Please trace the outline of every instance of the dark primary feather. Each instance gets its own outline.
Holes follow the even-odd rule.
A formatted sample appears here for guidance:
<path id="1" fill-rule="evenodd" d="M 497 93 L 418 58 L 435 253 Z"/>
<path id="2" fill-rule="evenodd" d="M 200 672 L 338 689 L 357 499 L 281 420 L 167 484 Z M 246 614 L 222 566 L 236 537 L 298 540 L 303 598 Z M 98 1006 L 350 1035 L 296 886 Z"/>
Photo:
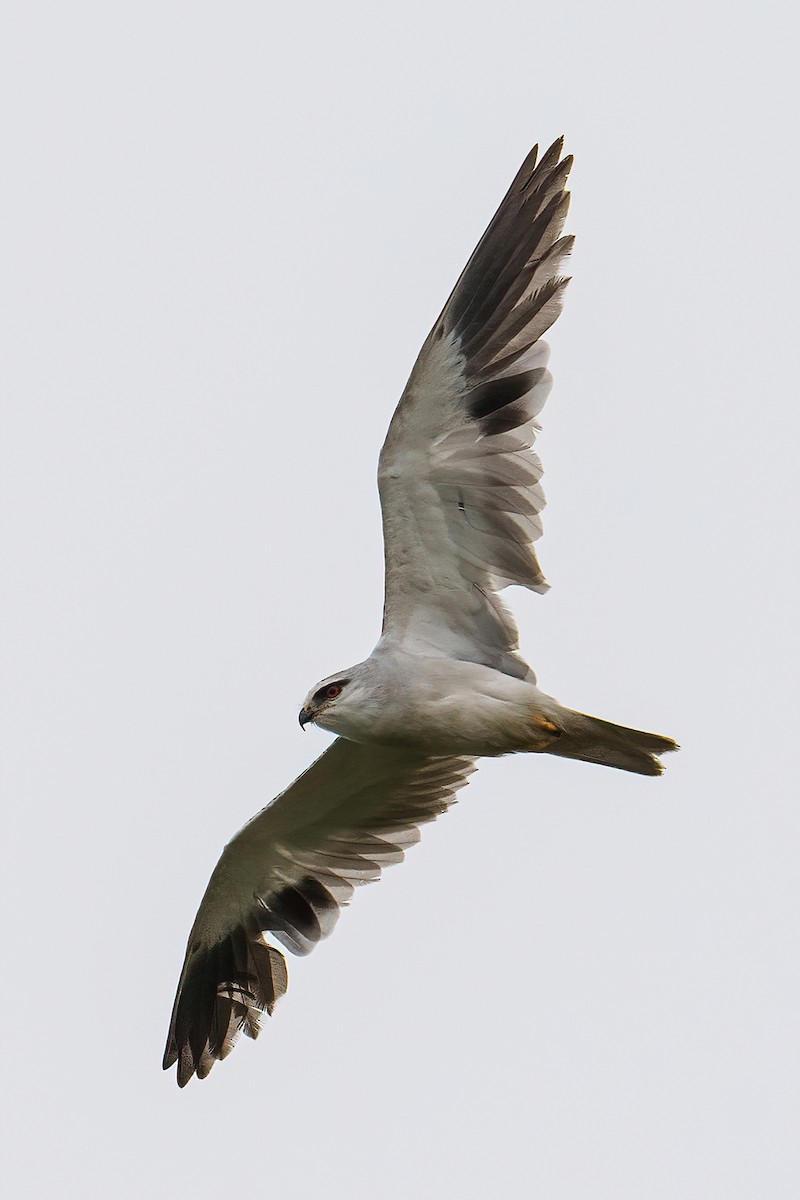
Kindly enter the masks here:
<path id="1" fill-rule="evenodd" d="M 510 366 L 509 355 L 521 356 L 552 325 L 561 307 L 555 303 L 568 280 L 558 275 L 558 267 L 573 247 L 572 237 L 559 238 L 569 206 L 569 194 L 563 189 L 572 164 L 572 155 L 559 161 L 564 139 L 557 139 L 536 166 L 537 146 L 527 157 L 454 288 L 440 319 L 445 330 L 458 336 L 469 380 L 483 371 L 489 376 Z"/>
<path id="2" fill-rule="evenodd" d="M 240 1033 L 257 1038 L 262 1013 L 270 1014 L 287 987 L 286 962 L 279 950 L 263 941 L 268 932 L 295 954 L 304 955 L 333 930 L 341 910 L 357 886 L 379 879 L 383 867 L 402 861 L 406 848 L 419 839 L 419 826 L 443 813 L 474 767 L 468 758 L 421 757 L 399 749 L 358 745 L 340 739 L 279 797 L 241 830 L 226 848 L 210 880 L 188 942 L 186 958 L 175 1001 L 163 1063 L 165 1070 L 178 1063 L 177 1079 L 182 1088 L 195 1073 L 203 1079 L 217 1060 L 227 1056 Z"/>

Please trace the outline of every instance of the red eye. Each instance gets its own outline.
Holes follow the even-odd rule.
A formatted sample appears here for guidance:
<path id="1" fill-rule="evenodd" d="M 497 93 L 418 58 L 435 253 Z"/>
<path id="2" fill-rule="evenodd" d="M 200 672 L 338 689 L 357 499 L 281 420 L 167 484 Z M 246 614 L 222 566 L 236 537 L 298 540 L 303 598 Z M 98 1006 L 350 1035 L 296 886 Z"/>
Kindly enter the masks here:
<path id="1" fill-rule="evenodd" d="M 336 699 L 341 693 L 342 689 L 339 684 L 330 684 L 325 690 L 326 699 Z"/>

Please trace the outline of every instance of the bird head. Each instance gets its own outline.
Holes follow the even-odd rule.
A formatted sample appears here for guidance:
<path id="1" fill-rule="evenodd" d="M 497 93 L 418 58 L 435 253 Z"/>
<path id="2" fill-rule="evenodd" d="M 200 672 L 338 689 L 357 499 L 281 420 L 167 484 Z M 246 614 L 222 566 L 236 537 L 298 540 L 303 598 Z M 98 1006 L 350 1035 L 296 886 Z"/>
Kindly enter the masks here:
<path id="1" fill-rule="evenodd" d="M 307 695 L 299 714 L 299 722 L 302 727 L 312 722 L 323 728 L 338 731 L 339 723 L 335 717 L 346 715 L 354 694 L 358 689 L 357 668 L 351 668 L 346 671 L 332 675 L 316 684 Z"/>

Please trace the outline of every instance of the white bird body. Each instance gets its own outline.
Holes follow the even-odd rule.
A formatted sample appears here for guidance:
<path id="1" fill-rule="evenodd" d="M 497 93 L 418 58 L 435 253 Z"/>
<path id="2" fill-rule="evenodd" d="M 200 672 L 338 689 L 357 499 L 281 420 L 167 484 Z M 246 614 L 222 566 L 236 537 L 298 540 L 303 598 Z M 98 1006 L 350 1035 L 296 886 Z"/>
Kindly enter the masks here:
<path id="1" fill-rule="evenodd" d="M 346 677 L 349 683 L 337 702 L 314 716 L 315 723 L 352 741 L 415 748 L 426 754 L 488 756 L 543 749 L 555 736 L 547 727 L 561 706 L 527 679 L 521 680 L 480 664 L 412 653 L 381 642 L 368 660 L 323 683 Z M 313 702 L 310 694 L 303 707 Z"/>
<path id="2" fill-rule="evenodd" d="M 512 583 L 541 593 L 548 588 L 532 546 L 542 530 L 541 464 L 533 449 L 539 413 L 552 386 L 542 335 L 558 316 L 567 280 L 559 273 L 573 240 L 560 234 L 569 204 L 564 186 L 571 163 L 558 141 L 537 162 L 537 148 L 528 155 L 425 342 L 390 425 L 380 459 L 379 479 L 384 531 L 386 582 L 382 638 L 367 660 L 316 685 L 306 698 L 299 718 L 341 735 L 316 762 L 228 843 L 212 876 L 189 937 L 164 1057 L 164 1068 L 178 1063 L 178 1084 L 207 1075 L 216 1060 L 226 1057 L 241 1030 L 255 1038 L 263 1011 L 270 1012 L 288 984 L 285 959 L 264 934 L 302 955 L 329 933 L 356 886 L 375 880 L 419 838 L 419 827 L 447 810 L 479 757 L 538 751 L 648 775 L 661 774 L 660 754 L 676 748 L 672 739 L 616 725 L 564 707 L 537 687 L 535 674 L 518 653 L 517 627 L 498 594 Z"/>

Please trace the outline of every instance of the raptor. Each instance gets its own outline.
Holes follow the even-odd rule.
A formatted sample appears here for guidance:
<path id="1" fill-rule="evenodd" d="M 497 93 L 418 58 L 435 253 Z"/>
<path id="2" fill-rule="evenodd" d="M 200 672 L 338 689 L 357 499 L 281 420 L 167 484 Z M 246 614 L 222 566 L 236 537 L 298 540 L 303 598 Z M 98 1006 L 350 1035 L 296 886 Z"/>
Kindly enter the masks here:
<path id="1" fill-rule="evenodd" d="M 530 151 L 421 349 L 380 453 L 379 482 L 385 545 L 385 599 L 382 637 L 368 658 L 315 684 L 299 712 L 300 725 L 313 723 L 339 736 L 314 764 L 231 840 L 216 866 L 192 927 L 173 1010 L 163 1065 L 177 1065 L 178 1085 L 208 1074 L 216 1060 L 226 1058 L 241 1030 L 252 1038 L 287 986 L 286 961 L 269 939 L 303 955 L 329 934 L 356 887 L 375 880 L 419 838 L 419 827 L 446 811 L 481 756 L 542 752 L 655 777 L 662 772 L 661 755 L 678 747 L 670 738 L 619 726 L 564 706 L 537 686 L 535 674 L 519 653 L 517 628 L 499 593 L 512 584 L 543 592 L 548 588 L 533 547 L 542 530 L 541 464 L 533 449 L 539 414 L 551 388 L 547 345 L 540 339 L 559 315 L 567 281 L 563 271 L 573 238 L 561 235 L 570 199 L 565 187 L 572 162 L 558 139 L 539 160 L 537 147 Z"/>

